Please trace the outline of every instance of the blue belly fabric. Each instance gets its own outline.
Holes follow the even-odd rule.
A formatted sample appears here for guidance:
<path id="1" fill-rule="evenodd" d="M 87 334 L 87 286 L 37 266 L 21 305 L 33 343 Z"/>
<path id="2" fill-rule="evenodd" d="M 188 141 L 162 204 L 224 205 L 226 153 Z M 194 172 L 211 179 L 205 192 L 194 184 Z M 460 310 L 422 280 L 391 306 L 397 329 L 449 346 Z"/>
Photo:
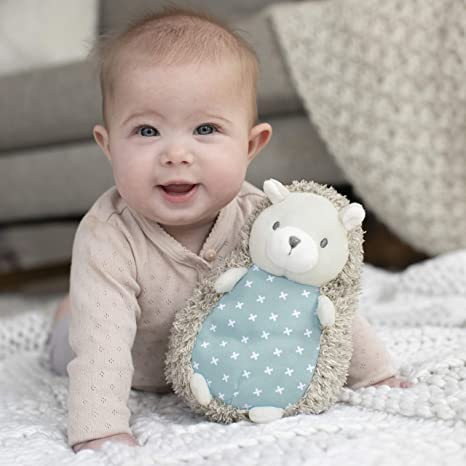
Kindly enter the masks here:
<path id="1" fill-rule="evenodd" d="M 316 312 L 319 288 L 300 284 L 268 273 L 253 265 L 230 293 L 225 294 L 205 320 L 197 336 L 192 355 L 193 371 L 204 376 L 213 396 L 237 408 L 248 409 L 253 407 L 270 406 L 284 408 L 300 400 L 312 379 L 319 353 L 321 330 Z"/>

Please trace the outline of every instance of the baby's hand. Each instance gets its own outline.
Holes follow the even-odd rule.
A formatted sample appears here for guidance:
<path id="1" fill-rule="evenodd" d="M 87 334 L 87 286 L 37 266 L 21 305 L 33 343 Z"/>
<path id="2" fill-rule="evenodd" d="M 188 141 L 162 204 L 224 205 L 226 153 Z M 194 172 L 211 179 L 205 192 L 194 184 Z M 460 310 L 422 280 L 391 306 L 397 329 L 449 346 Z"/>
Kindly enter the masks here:
<path id="1" fill-rule="evenodd" d="M 410 382 L 406 380 L 396 376 L 392 376 L 377 383 L 373 386 L 387 385 L 393 388 L 408 388 L 414 385 Z"/>
<path id="2" fill-rule="evenodd" d="M 132 435 L 125 433 L 121 433 L 101 438 L 79 443 L 73 446 L 73 449 L 76 453 L 84 449 L 90 449 L 95 450 L 100 448 L 106 441 L 119 442 L 124 443 L 130 446 L 138 446 L 138 444 Z"/>

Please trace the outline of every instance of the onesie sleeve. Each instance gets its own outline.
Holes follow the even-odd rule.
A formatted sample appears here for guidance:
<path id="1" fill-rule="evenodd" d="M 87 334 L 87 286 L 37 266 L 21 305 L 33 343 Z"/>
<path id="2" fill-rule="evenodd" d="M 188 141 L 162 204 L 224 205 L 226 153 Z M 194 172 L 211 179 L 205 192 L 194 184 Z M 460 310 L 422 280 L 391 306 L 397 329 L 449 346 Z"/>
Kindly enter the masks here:
<path id="1" fill-rule="evenodd" d="M 390 356 L 385 346 L 367 320 L 357 311 L 353 321 L 352 337 L 353 351 L 348 377 L 346 383 L 350 387 L 355 389 L 371 385 L 395 375 L 396 371 Z"/>
<path id="2" fill-rule="evenodd" d="M 104 221 L 88 214 L 81 223 L 76 234 L 73 249 L 70 282 L 71 311 L 70 344 L 76 356 L 68 365 L 69 381 L 68 410 L 68 441 L 70 445 L 119 433 L 131 433 L 129 426 L 130 412 L 127 405 L 134 370 L 131 353 L 136 331 L 136 323 L 140 313 L 137 298 L 140 289 L 137 284 L 135 262 L 130 245 L 122 232 L 108 221 Z"/>

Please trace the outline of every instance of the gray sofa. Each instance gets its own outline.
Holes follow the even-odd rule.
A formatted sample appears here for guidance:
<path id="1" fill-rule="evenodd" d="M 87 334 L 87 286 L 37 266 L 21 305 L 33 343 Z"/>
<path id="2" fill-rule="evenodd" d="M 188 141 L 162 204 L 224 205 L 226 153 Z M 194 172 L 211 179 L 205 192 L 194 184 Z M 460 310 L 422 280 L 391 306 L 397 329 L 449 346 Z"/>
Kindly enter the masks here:
<path id="1" fill-rule="evenodd" d="M 72 239 L 78 220 L 100 194 L 112 185 L 110 166 L 92 138 L 92 129 L 95 123 L 100 121 L 100 94 L 94 70 L 89 63 L 83 61 L 0 78 L 0 226 L 0 269 L 33 267 L 46 262 L 58 262 L 69 259 Z M 266 7 L 275 0 L 236 0 L 229 2 L 217 2 L 213 0 L 180 1 L 178 5 L 204 9 L 229 22 L 256 48 L 261 64 L 261 76 L 258 92 L 259 115 L 261 120 L 271 122 L 274 132 L 270 144 L 251 165 L 247 179 L 259 187 L 267 177 L 274 177 L 286 182 L 296 179 L 307 178 L 326 183 L 341 184 L 344 178 L 309 121 L 291 82 L 266 15 Z M 158 0 L 101 0 L 99 8 L 99 31 L 104 32 L 121 27 L 128 20 L 165 3 Z"/>

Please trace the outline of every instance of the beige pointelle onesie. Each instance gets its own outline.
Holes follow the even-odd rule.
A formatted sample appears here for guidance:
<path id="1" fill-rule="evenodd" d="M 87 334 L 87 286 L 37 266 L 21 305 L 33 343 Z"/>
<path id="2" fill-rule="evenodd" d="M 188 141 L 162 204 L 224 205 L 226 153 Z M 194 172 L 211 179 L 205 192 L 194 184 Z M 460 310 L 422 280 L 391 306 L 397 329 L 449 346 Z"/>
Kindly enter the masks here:
<path id="1" fill-rule="evenodd" d="M 114 187 L 102 195 L 82 220 L 75 237 L 71 271 L 71 306 L 70 343 L 77 357 L 69 363 L 68 440 L 70 445 L 123 432 L 130 433 L 128 401 L 130 388 L 160 392 L 171 390 L 164 380 L 163 366 L 170 328 L 176 311 L 184 306 L 199 279 L 234 249 L 241 228 L 263 194 L 246 182 L 239 195 L 222 210 L 199 255 L 188 250 L 163 230 L 159 225 L 144 218 L 128 207 Z M 354 350 L 348 384 L 355 387 L 367 385 L 394 375 L 394 370 L 386 350 L 369 325 L 361 316 L 357 315 L 354 322 L 353 338 Z"/>

